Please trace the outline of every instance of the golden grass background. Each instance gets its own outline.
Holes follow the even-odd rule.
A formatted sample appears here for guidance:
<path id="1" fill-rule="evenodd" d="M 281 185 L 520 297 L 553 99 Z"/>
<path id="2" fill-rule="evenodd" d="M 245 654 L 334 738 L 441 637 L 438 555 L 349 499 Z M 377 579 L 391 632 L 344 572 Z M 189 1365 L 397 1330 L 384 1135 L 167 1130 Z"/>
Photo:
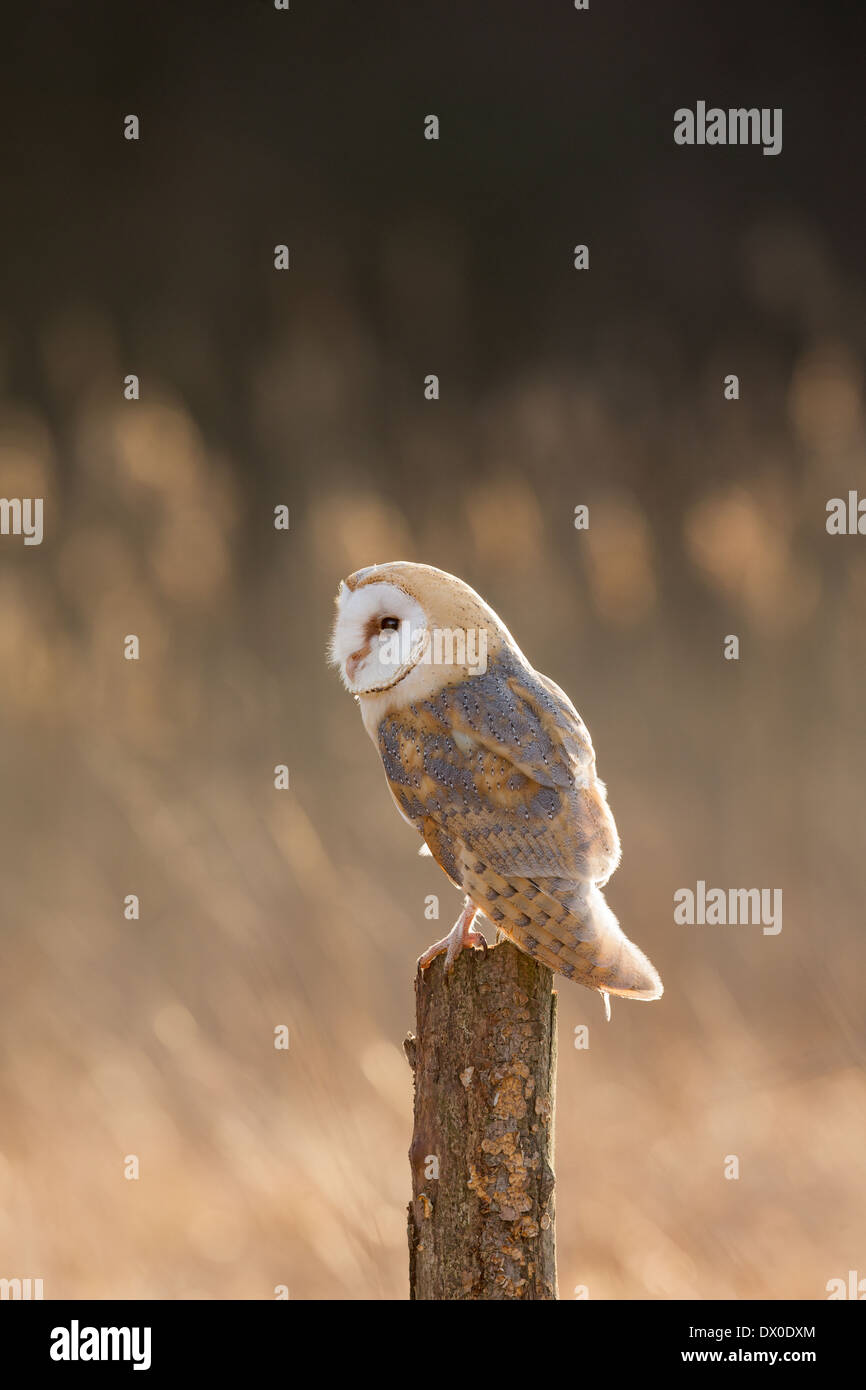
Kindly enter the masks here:
<path id="1" fill-rule="evenodd" d="M 674 536 L 689 593 L 670 593 L 654 524 L 624 475 L 631 450 L 661 445 L 665 422 L 651 406 L 626 439 L 600 380 L 509 381 L 485 439 L 487 403 L 432 430 L 475 445 L 460 490 L 431 498 L 419 522 L 408 519 L 396 491 L 363 484 L 315 490 L 286 534 L 274 532 L 267 502 L 250 518 L 243 486 L 207 448 L 192 413 L 165 388 L 157 401 L 120 405 L 96 391 L 72 422 L 76 494 L 63 496 L 49 432 L 35 414 L 6 406 L 0 419 L 0 493 L 46 496 L 47 539 L 39 550 L 4 540 L 0 678 L 4 742 L 2 840 L 4 890 L 2 1228 L 4 1268 L 44 1278 L 48 1296 L 265 1297 L 281 1282 L 297 1297 L 401 1297 L 405 1292 L 404 1222 L 411 1085 L 399 1044 L 412 1019 L 412 962 L 438 928 L 423 918 L 424 895 L 438 892 L 447 926 L 458 898 L 391 808 L 375 753 L 323 655 L 338 577 L 369 561 L 410 555 L 462 573 L 501 611 L 533 662 L 566 686 L 590 725 L 625 847 L 609 896 L 623 923 L 657 961 L 668 990 L 658 1007 L 616 1004 L 609 1028 L 594 996 L 562 981 L 557 1152 L 562 1293 L 583 1282 L 593 1297 L 820 1297 L 826 1280 L 858 1264 L 863 1215 L 862 775 L 863 627 L 866 561 L 857 540 L 823 535 L 823 503 L 863 467 L 863 422 L 859 367 L 836 343 L 804 357 L 787 386 L 784 432 L 751 448 L 752 476 L 731 486 L 697 487 Z M 783 887 L 784 930 L 775 938 L 754 927 L 675 927 L 671 895 L 701 877 L 710 884 Z M 352 372 L 335 343 L 320 383 L 323 415 L 352 432 Z M 713 429 L 718 449 L 749 446 L 747 406 L 718 407 L 709 388 L 693 434 Z M 607 453 L 607 484 L 590 468 L 553 470 L 551 459 Z M 242 517 L 256 534 L 255 566 L 242 577 L 235 539 Z M 79 370 L 93 331 L 68 324 L 68 354 Z M 573 531 L 574 500 L 590 502 L 590 531 Z M 725 633 L 741 634 L 741 661 L 722 660 Z M 141 662 L 121 659 L 126 632 L 141 637 Z M 779 463 L 795 449 L 803 469 L 793 487 Z M 291 791 L 273 790 L 273 766 L 288 763 Z M 141 1181 L 123 1180 L 125 1154 L 140 1155 Z M 291 1027 L 290 1052 L 273 1050 L 275 1024 Z M 589 1052 L 570 1046 L 579 1022 L 590 1023 Z M 124 920 L 123 898 L 141 896 L 141 921 Z M 723 1180 L 726 1154 L 740 1155 L 741 1180 Z"/>

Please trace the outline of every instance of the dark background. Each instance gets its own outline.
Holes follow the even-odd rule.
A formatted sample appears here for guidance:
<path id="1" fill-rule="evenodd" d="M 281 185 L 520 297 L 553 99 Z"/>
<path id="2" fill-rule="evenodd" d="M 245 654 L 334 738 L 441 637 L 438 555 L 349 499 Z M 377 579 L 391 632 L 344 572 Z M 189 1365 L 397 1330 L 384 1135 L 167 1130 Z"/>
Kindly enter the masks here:
<path id="1" fill-rule="evenodd" d="M 589 724 L 625 847 L 609 900 L 667 984 L 658 1006 L 617 1005 L 609 1028 L 593 995 L 562 984 L 557 1168 L 561 1294 L 586 1284 L 592 1298 L 824 1297 L 826 1281 L 863 1266 L 863 727 L 866 540 L 826 535 L 826 500 L 865 486 L 862 111 L 863 11 L 792 4 L 485 4 L 268 4 L 56 4 L 4 14 L 0 63 L 3 215 L 0 233 L 0 495 L 45 497 L 44 545 L 0 537 L 0 1047 L 0 1277 L 43 1277 L 46 1296 L 267 1297 L 404 1297 L 411 1091 L 399 1040 L 412 1021 L 413 960 L 457 916 L 458 898 L 394 813 L 356 711 L 324 664 L 332 597 L 341 575 L 378 560 L 415 558 L 461 574 L 499 611 L 532 661 L 566 688 Z M 783 151 L 675 146 L 673 111 L 696 104 L 783 108 Z M 696 884 L 783 888 L 784 928 L 675 926 L 672 893 Z M 142 640 L 138 665 L 121 659 L 127 632 Z M 141 401 L 123 401 L 123 377 L 140 375 Z M 575 1024 L 590 1024 L 589 1052 L 570 1046 Z M 722 660 L 726 634 L 741 637 L 740 662 Z M 271 1046 L 278 1023 L 292 1028 L 288 1055 Z M 286 242 L 292 270 L 273 270 L 273 246 Z M 273 790 L 275 764 L 290 766 L 291 791 Z M 573 245 L 586 242 L 590 272 L 572 269 Z M 122 139 L 128 112 L 141 117 L 140 142 Z M 427 373 L 440 374 L 442 399 L 423 400 Z M 291 531 L 272 529 L 278 503 L 291 506 Z M 141 920 L 123 919 L 126 894 L 141 895 Z M 441 119 L 439 143 L 422 138 L 428 112 Z M 573 530 L 576 504 L 590 505 L 590 530 Z M 723 399 L 727 373 L 739 374 L 741 400 Z M 423 918 L 429 893 L 441 895 L 441 921 Z M 723 1179 L 727 1154 L 740 1156 L 740 1180 Z M 122 1176 L 130 1153 L 141 1159 L 138 1183 Z"/>

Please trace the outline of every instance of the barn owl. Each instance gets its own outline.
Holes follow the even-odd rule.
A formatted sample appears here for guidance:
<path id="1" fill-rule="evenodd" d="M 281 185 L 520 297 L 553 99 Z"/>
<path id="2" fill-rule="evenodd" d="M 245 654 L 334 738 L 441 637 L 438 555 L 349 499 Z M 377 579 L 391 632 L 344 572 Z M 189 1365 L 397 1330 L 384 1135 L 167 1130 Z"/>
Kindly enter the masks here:
<path id="1" fill-rule="evenodd" d="M 487 945 L 476 924 L 480 915 L 523 950 L 557 972 L 601 993 L 609 1017 L 609 994 L 653 1001 L 664 992 L 660 977 L 647 957 L 625 936 L 601 891 L 620 861 L 620 843 L 587 728 L 567 696 L 553 681 L 534 670 L 496 613 L 463 580 L 430 566 L 401 561 L 361 568 L 339 584 L 330 658 L 360 705 L 363 722 L 380 755 L 390 792 L 401 814 L 421 835 L 426 847 L 465 899 L 454 929 L 419 957 L 422 970 L 444 952 L 448 971 L 463 948 Z"/>

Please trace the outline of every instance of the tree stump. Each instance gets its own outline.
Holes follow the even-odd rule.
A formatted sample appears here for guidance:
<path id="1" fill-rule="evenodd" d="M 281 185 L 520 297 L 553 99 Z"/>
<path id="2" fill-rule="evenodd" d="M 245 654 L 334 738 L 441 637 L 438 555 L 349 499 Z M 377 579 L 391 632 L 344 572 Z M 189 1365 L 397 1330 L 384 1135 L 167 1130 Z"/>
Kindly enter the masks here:
<path id="1" fill-rule="evenodd" d="M 415 1077 L 414 1128 L 410 1154 L 414 1195 L 408 1210 L 411 1300 L 554 1300 L 557 1296 L 554 1217 L 553 1131 L 556 1065 L 556 1002 L 551 971 L 506 941 L 487 951 L 464 950 L 447 977 L 442 956 L 416 978 L 416 1037 L 408 1036 L 404 1046 Z"/>

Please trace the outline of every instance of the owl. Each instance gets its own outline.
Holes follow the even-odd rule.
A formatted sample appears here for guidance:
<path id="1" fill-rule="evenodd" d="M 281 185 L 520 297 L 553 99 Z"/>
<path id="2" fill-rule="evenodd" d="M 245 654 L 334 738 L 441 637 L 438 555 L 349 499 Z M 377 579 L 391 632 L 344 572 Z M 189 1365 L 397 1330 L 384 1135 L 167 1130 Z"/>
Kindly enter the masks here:
<path id="1" fill-rule="evenodd" d="M 379 752 L 390 793 L 402 815 L 419 833 L 427 850 L 464 895 L 464 906 L 451 932 L 419 957 L 422 970 L 444 952 L 448 972 L 463 948 L 487 945 L 476 923 L 483 917 L 522 950 L 564 976 L 600 993 L 609 1016 L 609 994 L 650 1001 L 663 995 L 662 980 L 649 960 L 625 935 L 601 891 L 620 861 L 620 844 L 588 730 L 563 690 L 532 667 L 503 623 L 482 598 L 458 577 L 427 565 L 396 560 L 358 570 L 340 583 L 330 649 L 331 660 L 360 706 L 363 724 Z"/>

